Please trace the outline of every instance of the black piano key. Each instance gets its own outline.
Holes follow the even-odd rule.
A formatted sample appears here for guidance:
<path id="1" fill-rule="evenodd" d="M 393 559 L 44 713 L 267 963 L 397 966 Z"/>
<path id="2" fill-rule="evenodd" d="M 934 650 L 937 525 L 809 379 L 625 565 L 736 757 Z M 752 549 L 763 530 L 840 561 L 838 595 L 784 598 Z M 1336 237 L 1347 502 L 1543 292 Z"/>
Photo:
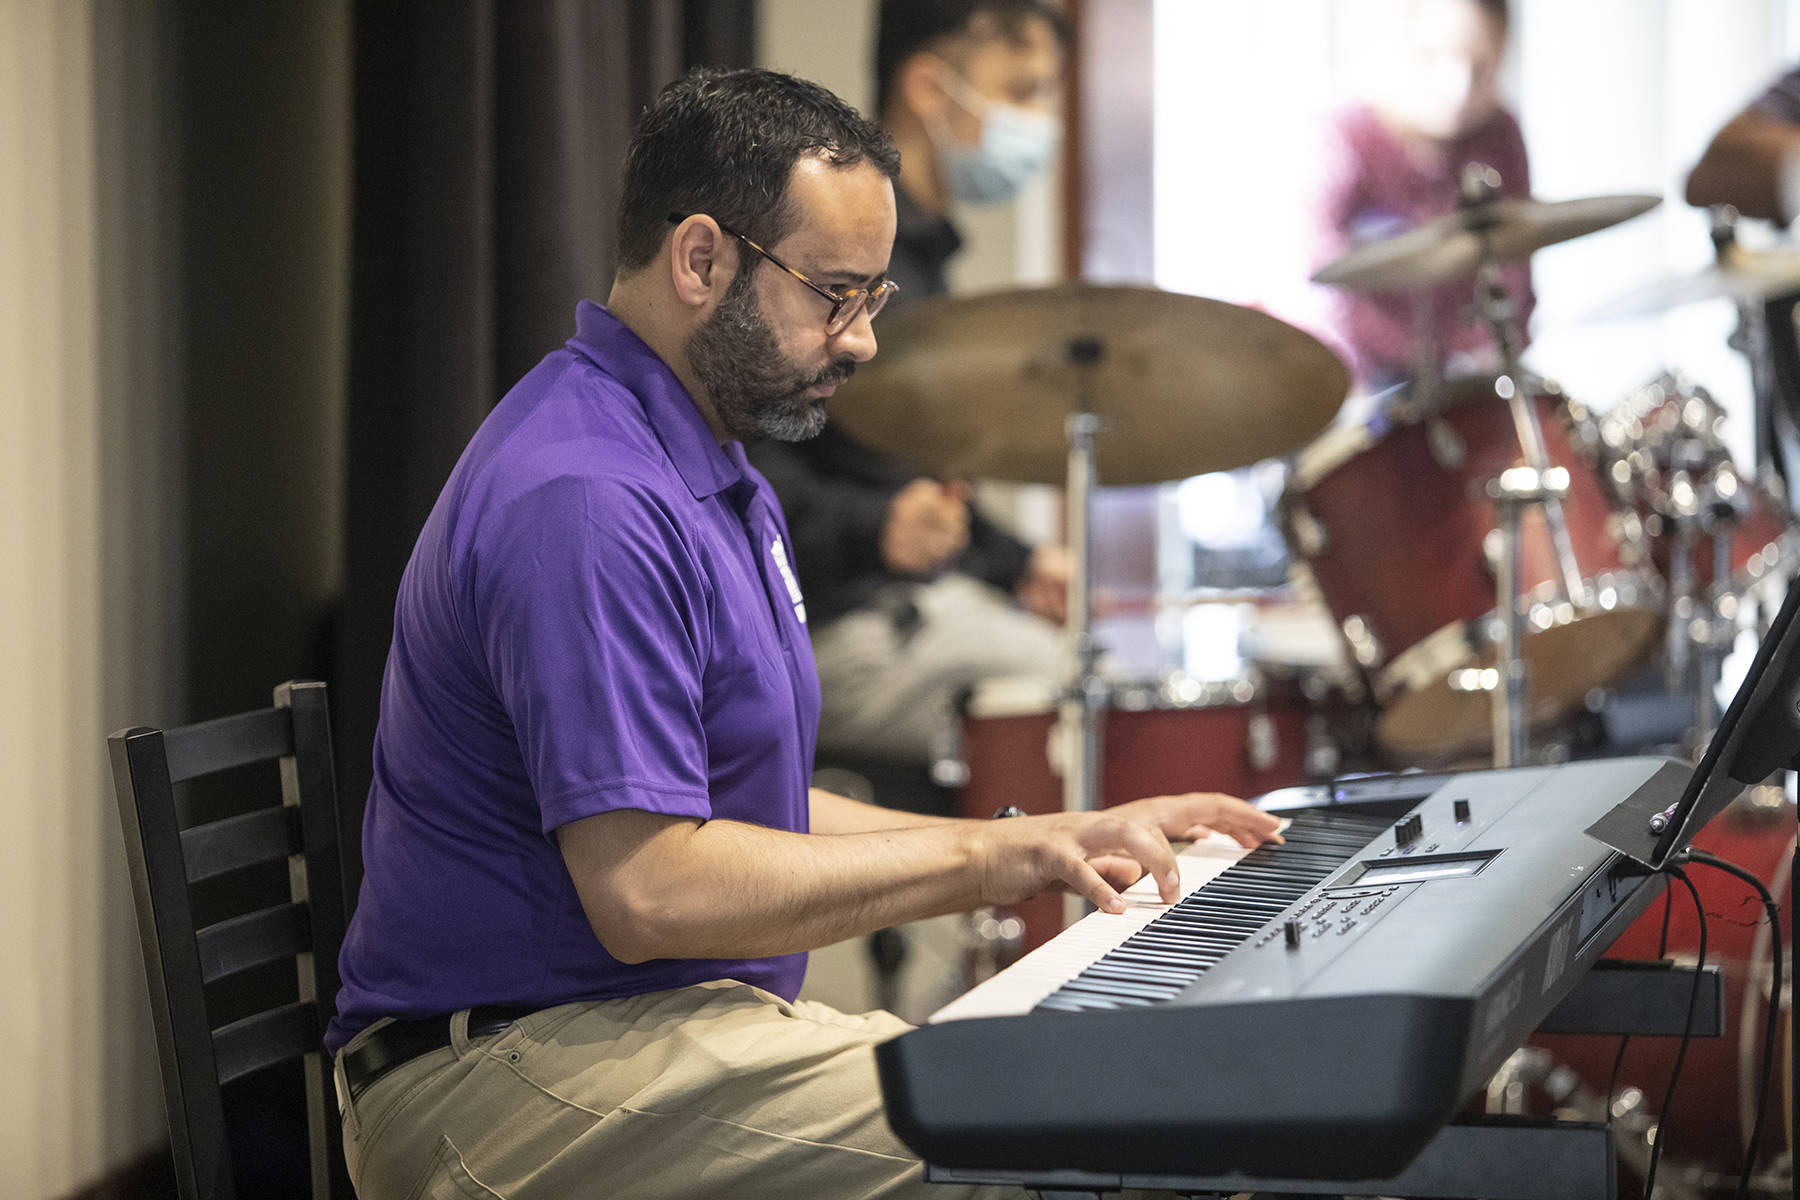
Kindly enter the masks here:
<path id="1" fill-rule="evenodd" d="M 1113 962 L 1102 968 L 1098 966 L 1092 967 L 1083 972 L 1083 977 L 1091 981 L 1103 980 L 1150 985 L 1172 986 L 1178 989 L 1198 978 L 1203 972 L 1197 969 L 1181 971 L 1157 970 L 1129 966 Z"/>
<path id="2" fill-rule="evenodd" d="M 1314 810 L 1299 814 L 1287 832 L 1285 844 L 1260 846 L 1094 962 L 1037 1006 L 1044 1010 L 1078 1012 L 1123 1007 L 1144 1007 L 1171 1000 L 1213 965 L 1261 931 L 1308 892 L 1331 877 L 1390 826 L 1386 820 Z"/>

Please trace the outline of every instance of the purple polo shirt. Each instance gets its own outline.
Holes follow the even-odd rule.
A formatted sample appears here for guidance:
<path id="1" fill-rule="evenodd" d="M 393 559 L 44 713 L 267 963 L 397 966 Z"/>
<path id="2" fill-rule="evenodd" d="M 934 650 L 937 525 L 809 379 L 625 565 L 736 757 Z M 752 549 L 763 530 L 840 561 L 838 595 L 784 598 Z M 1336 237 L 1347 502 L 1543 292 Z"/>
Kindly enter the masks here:
<path id="1" fill-rule="evenodd" d="M 805 832 L 819 701 L 802 600 L 787 557 L 788 534 L 774 494 L 735 442 L 720 448 L 681 383 L 646 345 L 598 304 L 581 302 L 576 337 L 525 376 L 486 419 L 459 460 L 421 533 L 399 588 L 363 833 L 365 878 L 340 959 L 343 986 L 325 1043 L 333 1054 L 360 1028 L 383 1016 L 423 1017 L 490 1002 L 538 1006 L 628 996 L 729 977 L 792 999 L 804 978 L 805 954 L 746 960 L 656 960 L 629 966 L 608 956 L 591 929 L 553 835 L 560 825 L 622 807 Z"/>

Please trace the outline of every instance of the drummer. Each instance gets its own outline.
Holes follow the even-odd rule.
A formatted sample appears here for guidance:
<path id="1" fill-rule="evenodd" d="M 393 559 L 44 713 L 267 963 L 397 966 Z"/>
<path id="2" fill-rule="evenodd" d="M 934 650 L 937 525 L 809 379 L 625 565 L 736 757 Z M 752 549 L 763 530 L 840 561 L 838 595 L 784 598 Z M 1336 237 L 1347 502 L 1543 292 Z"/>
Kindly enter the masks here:
<path id="1" fill-rule="evenodd" d="M 1687 180 L 1686 199 L 1693 205 L 1732 205 L 1743 215 L 1790 225 L 1800 213 L 1800 66 L 1788 71 L 1718 132 Z M 1770 446 L 1776 467 L 1792 490 L 1800 480 L 1800 369 L 1800 348 L 1793 334 L 1795 310 L 1800 298 L 1791 293 L 1770 298 L 1763 320 L 1770 336 L 1760 340 L 1761 361 L 1753 365 L 1753 378 L 1758 380 L 1758 440 Z"/>
<path id="2" fill-rule="evenodd" d="M 1335 112 L 1326 122 L 1320 169 L 1310 203 L 1314 270 L 1361 244 L 1386 238 L 1456 210 L 1464 167 L 1477 162 L 1499 171 L 1503 196 L 1528 196 L 1531 188 L 1526 152 L 1519 124 L 1500 102 L 1497 80 L 1510 27 L 1507 0 L 1393 0 L 1399 35 L 1390 41 L 1395 60 L 1386 64 L 1362 98 Z M 1411 292 L 1364 294 L 1333 288 L 1310 289 L 1302 312 L 1283 313 L 1316 332 L 1346 360 L 1363 392 L 1378 392 L 1428 372 L 1445 378 L 1497 372 L 1500 355 L 1486 326 L 1463 318 L 1471 299 L 1471 282 L 1458 280 Z M 1504 278 L 1523 330 L 1534 304 L 1528 266 L 1522 263 L 1504 268 Z"/>
<path id="3" fill-rule="evenodd" d="M 789 519 L 823 692 L 819 740 L 821 759 L 847 756 L 926 767 L 935 737 L 950 726 L 953 693 L 986 677 L 1060 674 L 1068 569 L 1067 551 L 1055 546 L 1029 547 L 986 520 L 972 506 L 968 482 L 929 480 L 828 425 L 819 438 L 796 444 L 764 442 L 749 453 L 773 485 Z M 963 242 L 949 215 L 950 202 L 1003 203 L 1047 166 L 1060 135 L 1055 109 L 1063 62 L 1057 16 L 1040 0 L 883 0 L 876 53 L 880 118 L 903 153 L 895 190 L 899 223 L 888 275 L 900 286 L 890 310 L 946 290 L 946 266 Z"/>

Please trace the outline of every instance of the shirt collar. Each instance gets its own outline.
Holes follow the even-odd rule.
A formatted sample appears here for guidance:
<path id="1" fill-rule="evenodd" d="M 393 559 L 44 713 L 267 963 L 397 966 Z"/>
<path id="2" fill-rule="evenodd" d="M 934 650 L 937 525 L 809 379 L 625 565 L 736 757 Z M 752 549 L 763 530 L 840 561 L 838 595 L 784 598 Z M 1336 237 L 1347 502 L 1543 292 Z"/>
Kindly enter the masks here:
<path id="1" fill-rule="evenodd" d="M 570 349 L 588 359 L 638 397 L 652 429 L 695 499 L 706 499 L 745 479 L 741 448 L 734 457 L 716 442 L 695 401 L 663 360 L 631 330 L 600 304 L 584 299 L 577 304 L 577 334 L 566 343 Z"/>

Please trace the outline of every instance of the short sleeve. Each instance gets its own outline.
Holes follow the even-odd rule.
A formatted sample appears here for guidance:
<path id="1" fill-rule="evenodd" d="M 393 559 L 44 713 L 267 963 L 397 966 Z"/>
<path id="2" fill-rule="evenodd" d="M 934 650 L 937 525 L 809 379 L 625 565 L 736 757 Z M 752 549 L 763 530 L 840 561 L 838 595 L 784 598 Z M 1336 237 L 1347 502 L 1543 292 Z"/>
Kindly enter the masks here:
<path id="1" fill-rule="evenodd" d="M 649 489 L 619 480 L 564 476 L 543 482 L 486 514 L 470 545 L 467 572 L 482 656 L 513 727 L 546 833 L 574 820 L 623 807 L 707 819 L 710 815 L 706 739 L 702 722 L 702 683 L 707 655 L 709 588 L 691 545 L 672 515 Z"/>

